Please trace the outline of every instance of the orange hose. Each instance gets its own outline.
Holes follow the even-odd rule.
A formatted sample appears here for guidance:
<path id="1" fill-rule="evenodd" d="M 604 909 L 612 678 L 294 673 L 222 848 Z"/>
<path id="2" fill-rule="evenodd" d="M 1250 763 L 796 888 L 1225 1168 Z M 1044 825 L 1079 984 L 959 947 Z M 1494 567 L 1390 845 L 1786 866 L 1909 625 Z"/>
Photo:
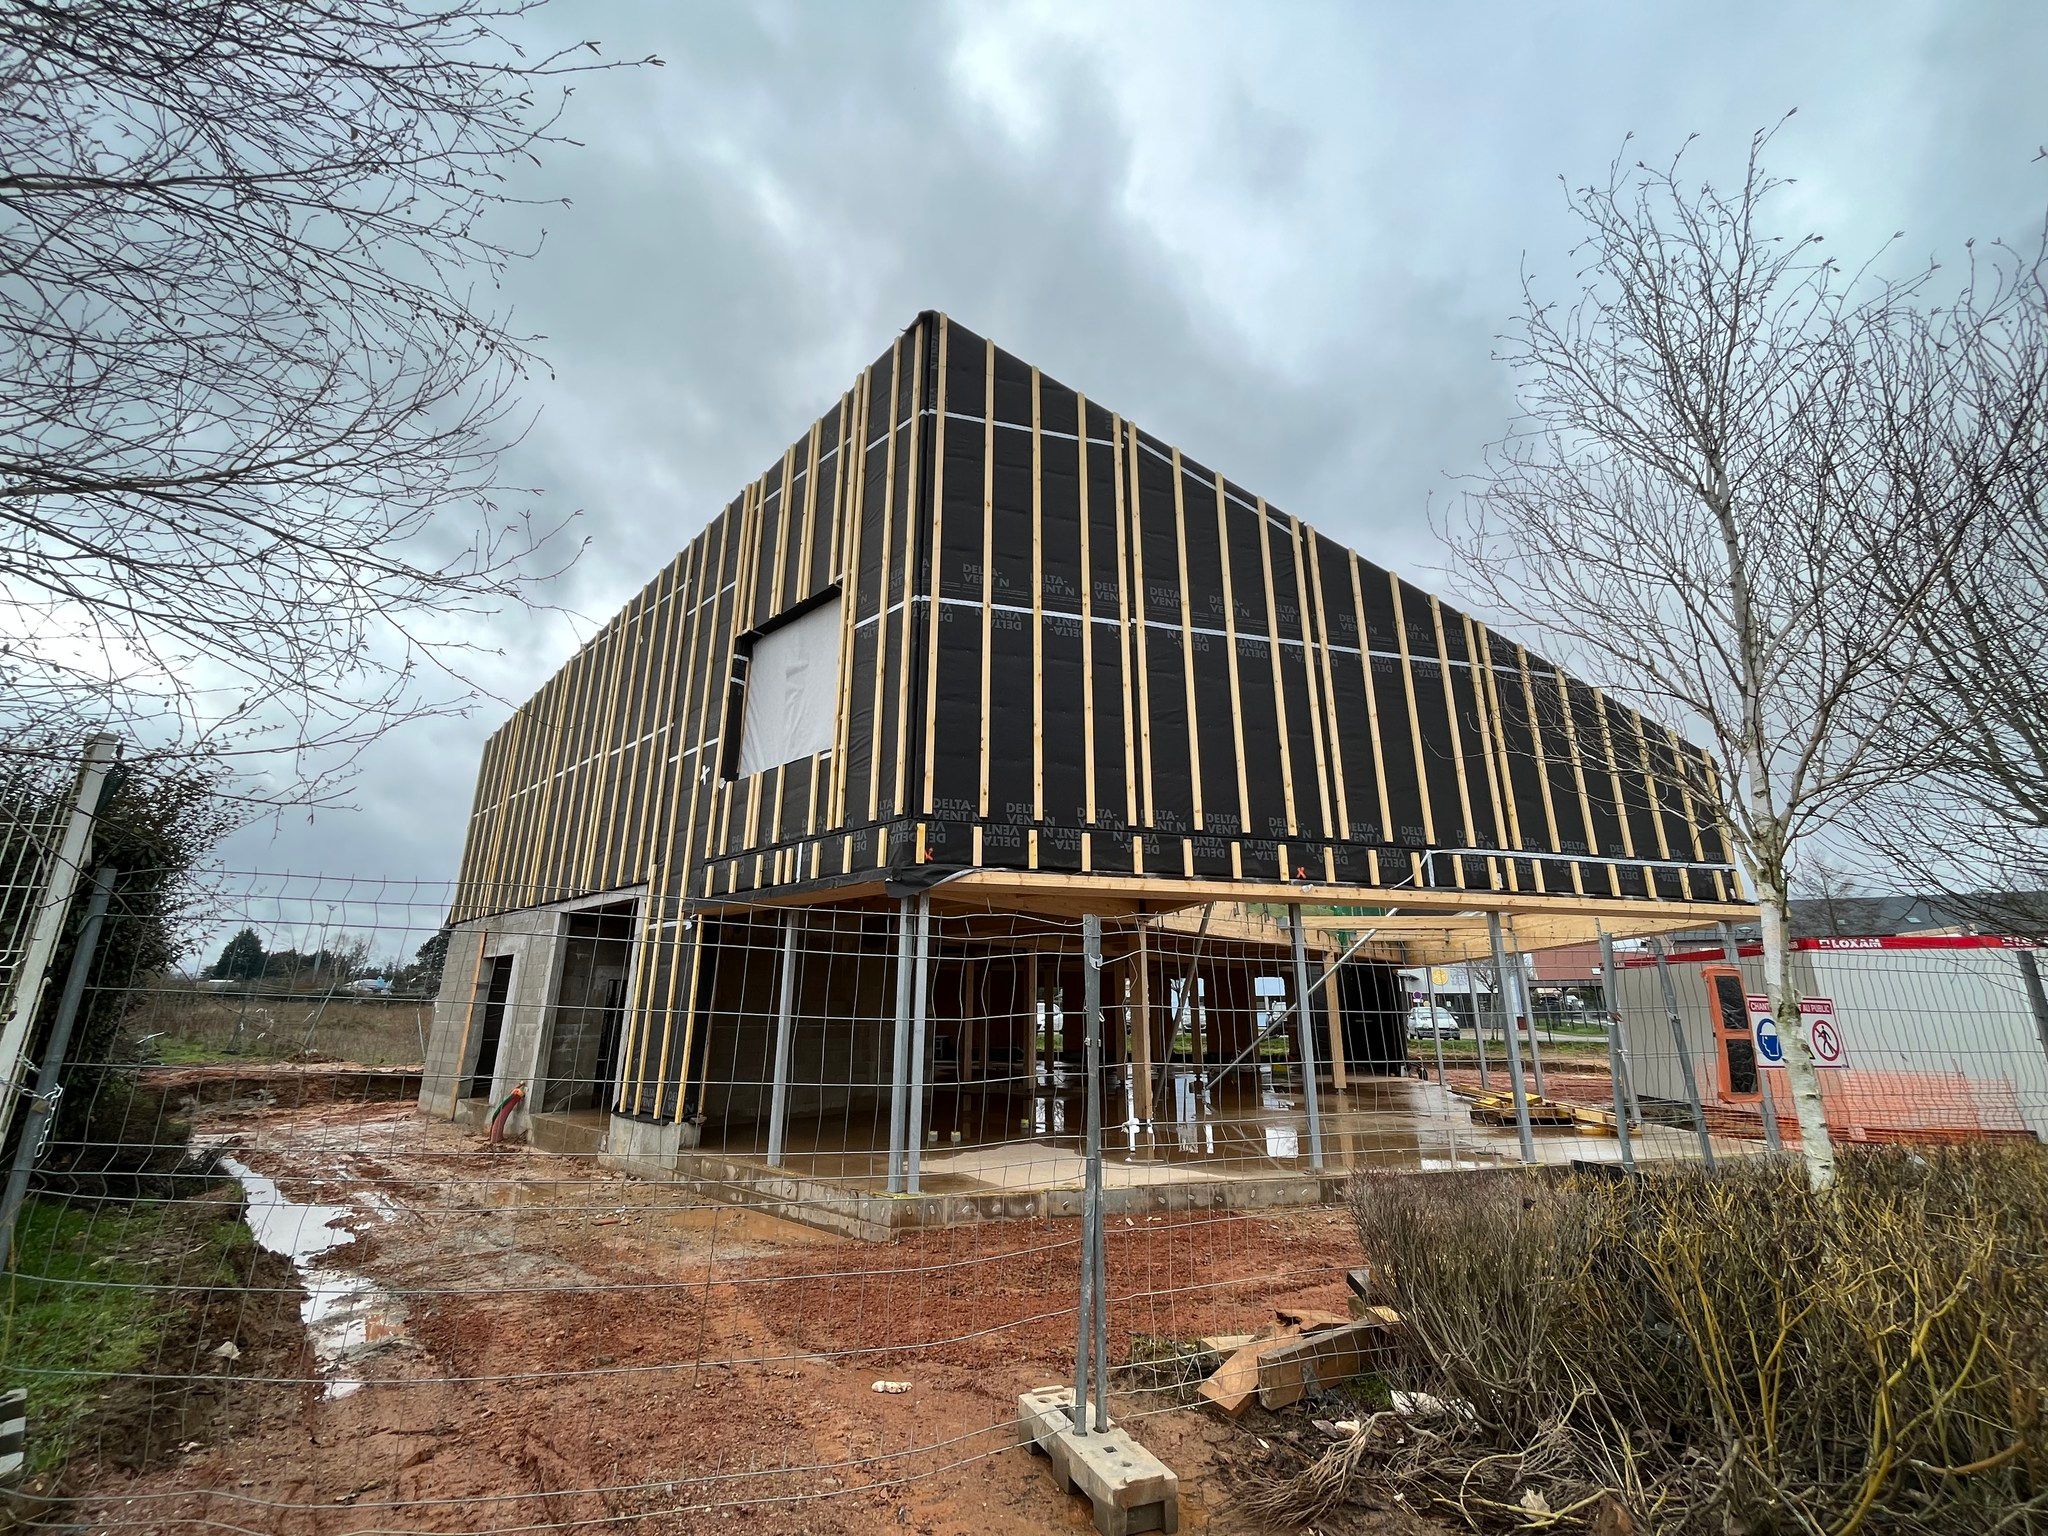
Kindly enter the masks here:
<path id="1" fill-rule="evenodd" d="M 489 1130 L 489 1142 L 493 1145 L 501 1144 L 505 1127 L 511 1113 L 525 1098 L 525 1090 L 523 1085 L 514 1088 L 494 1113 Z"/>

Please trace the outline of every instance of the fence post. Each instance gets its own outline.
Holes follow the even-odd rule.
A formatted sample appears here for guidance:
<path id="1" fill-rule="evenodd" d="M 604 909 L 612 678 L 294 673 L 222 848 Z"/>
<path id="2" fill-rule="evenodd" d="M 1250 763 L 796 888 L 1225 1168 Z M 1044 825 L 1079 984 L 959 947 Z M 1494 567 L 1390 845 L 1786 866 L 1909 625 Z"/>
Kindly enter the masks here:
<path id="1" fill-rule="evenodd" d="M 1537 1097 L 1547 1098 L 1547 1086 L 1538 1035 L 1534 1000 L 1529 969 L 1517 938 L 1513 954 L 1513 963 L 1522 1018 L 1526 1021 Z"/>
<path id="2" fill-rule="evenodd" d="M 912 1195 L 921 1193 L 921 1155 L 925 1126 L 926 1062 L 930 915 L 929 896 L 919 896 L 917 903 L 909 1073 L 907 1148 L 907 1190 Z"/>
<path id="3" fill-rule="evenodd" d="M 1439 1088 L 1445 1085 L 1445 1065 L 1441 1034 L 1438 1024 L 1437 1001 L 1433 967 L 1424 966 L 1426 994 L 1427 1016 L 1433 1041 Z"/>
<path id="4" fill-rule="evenodd" d="M 1475 1041 L 1477 1052 L 1479 1084 L 1482 1091 L 1490 1090 L 1490 1073 L 1485 1036 L 1484 1018 L 1480 1006 L 1478 986 L 1471 957 L 1467 956 L 1463 962 L 1466 977 L 1468 998 L 1475 1029 Z"/>
<path id="5" fill-rule="evenodd" d="M 1759 1057 L 1756 1068 L 1760 1099 L 1759 1105 L 1767 1148 L 1773 1153 L 1782 1151 L 1782 1140 L 1776 1112 L 1769 1072 Z M 1741 961 L 1740 950 L 1732 923 L 1723 921 L 1718 926 L 1725 957 L 1736 970 L 1739 983 L 1741 978 Z M 1788 1021 L 1787 1027 L 1797 1027 L 1795 1023 Z"/>
<path id="6" fill-rule="evenodd" d="M 768 1167 L 781 1167 L 784 1157 L 793 1033 L 794 986 L 799 916 L 794 910 L 785 913 L 768 1144 Z"/>
<path id="7" fill-rule="evenodd" d="M 1496 1000 L 1501 1004 L 1507 1039 L 1507 1056 L 1522 1162 L 1534 1163 L 1536 1159 L 1519 1043 L 1513 1038 L 1513 1019 L 1508 1007 L 1508 975 L 1501 921 L 1498 912 L 1489 912 L 1488 929 L 1497 982 Z"/>
<path id="8" fill-rule="evenodd" d="M 1106 1341 L 1106 1326 L 1099 1333 L 1096 1324 L 1102 1301 L 1098 1293 L 1100 1248 L 1102 1241 L 1101 1200 L 1101 974 L 1102 946 L 1100 917 L 1083 917 L 1085 1159 L 1074 1397 L 1071 1416 L 1076 1435 L 1088 1434 L 1091 1356 L 1098 1375 L 1102 1364 L 1098 1352 Z M 1102 1399 L 1096 1410 L 1097 1428 L 1107 1428 Z"/>
<path id="9" fill-rule="evenodd" d="M 1319 1173 L 1325 1168 L 1319 1108 L 1318 1070 L 1313 1027 L 1310 1015 L 1310 994 L 1301 904 L 1295 903 L 1289 906 L 1295 991 L 1295 1020 L 1304 1074 L 1311 1171 Z"/>
<path id="10" fill-rule="evenodd" d="M 912 922 L 911 917 L 912 899 L 904 896 L 898 902 L 896 993 L 892 1058 L 890 1143 L 886 1189 L 891 1195 L 904 1192 L 908 1104 Z"/>
<path id="11" fill-rule="evenodd" d="M 1687 1101 L 1696 1132 L 1703 1162 L 1710 1169 L 1714 1167 L 1715 1160 L 1693 1064 L 1686 1042 L 1674 986 L 1662 941 L 1652 938 L 1647 942 L 1654 958 L 1677 1061 L 1677 1068 L 1684 1084 Z"/>
<path id="12" fill-rule="evenodd" d="M 42 1149 L 39 1144 L 56 1115 L 61 1093 L 62 1069 L 95 954 L 117 872 L 103 867 L 95 878 L 82 931 L 73 954 L 35 1088 L 0 1203 L 0 1271 L 6 1270 L 11 1253 L 16 1218 L 25 1197 L 28 1178 Z"/>
<path id="13" fill-rule="evenodd" d="M 1614 983 L 1614 952 L 1612 937 L 1602 932 L 1599 937 L 1603 1001 L 1607 1019 L 1607 1039 L 1613 1103 L 1622 1165 L 1631 1171 L 1636 1167 L 1630 1140 L 1630 1114 L 1624 1087 L 1624 1067 L 1621 1048 L 1621 1022 Z"/>
<path id="14" fill-rule="evenodd" d="M 8 1013 L 0 1029 L 0 1145 L 5 1143 L 19 1093 L 30 1030 L 38 1013 L 51 965 L 62 937 L 81 872 L 88 856 L 91 831 L 119 745 L 112 734 L 98 734 L 89 739 L 74 790 L 68 822 L 52 861 L 29 939 L 16 972 Z"/>
<path id="15" fill-rule="evenodd" d="M 2044 992 L 2043 982 L 2035 953 L 2022 948 L 2015 952 L 2028 998 L 2029 1006 L 2044 1053 L 2048 1056 L 2048 992 Z"/>

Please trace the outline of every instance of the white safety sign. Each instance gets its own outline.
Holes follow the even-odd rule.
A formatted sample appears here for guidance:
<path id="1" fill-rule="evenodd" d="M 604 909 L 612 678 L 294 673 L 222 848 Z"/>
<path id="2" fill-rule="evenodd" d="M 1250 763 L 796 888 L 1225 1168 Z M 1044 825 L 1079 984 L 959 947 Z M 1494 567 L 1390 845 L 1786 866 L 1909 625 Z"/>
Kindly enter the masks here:
<path id="1" fill-rule="evenodd" d="M 1816 1066 L 1824 1068 L 1846 1067 L 1845 1049 L 1832 998 L 1811 997 L 1801 1000 L 1800 1011 Z"/>
<path id="2" fill-rule="evenodd" d="M 1815 997 L 1802 999 L 1799 1010 L 1817 1069 L 1846 1067 L 1845 1053 L 1832 999 Z M 1752 995 L 1745 998 L 1758 1067 L 1781 1068 L 1785 1065 L 1784 1044 L 1768 998 Z"/>

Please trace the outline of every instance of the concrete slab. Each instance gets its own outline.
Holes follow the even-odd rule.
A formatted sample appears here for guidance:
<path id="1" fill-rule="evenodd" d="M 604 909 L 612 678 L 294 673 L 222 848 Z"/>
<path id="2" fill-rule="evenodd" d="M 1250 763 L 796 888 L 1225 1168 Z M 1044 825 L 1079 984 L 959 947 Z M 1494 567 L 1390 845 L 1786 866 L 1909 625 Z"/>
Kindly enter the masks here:
<path id="1" fill-rule="evenodd" d="M 965 1180 L 1000 1189 L 1079 1189 L 1084 1183 L 1087 1162 L 1082 1151 L 1036 1140 L 973 1149 L 958 1153 L 925 1154 L 921 1167 L 928 1180 Z M 1245 1171 L 1213 1170 L 1189 1163 L 1133 1163 L 1105 1160 L 1103 1172 L 1104 1188 L 1126 1188 L 1178 1182 L 1212 1182 L 1255 1175 Z"/>
<path id="2" fill-rule="evenodd" d="M 1129 1536 L 1145 1532 L 1172 1533 L 1178 1531 L 1178 1481 L 1174 1473 L 1117 1425 L 1081 1434 L 1073 1424 L 1073 1389 L 1067 1385 L 1035 1389 L 1019 1396 L 1019 1434 L 1027 1444 L 1047 1458 L 1052 1475 L 1062 1488 L 1090 1498 L 1096 1528 L 1104 1536 Z"/>

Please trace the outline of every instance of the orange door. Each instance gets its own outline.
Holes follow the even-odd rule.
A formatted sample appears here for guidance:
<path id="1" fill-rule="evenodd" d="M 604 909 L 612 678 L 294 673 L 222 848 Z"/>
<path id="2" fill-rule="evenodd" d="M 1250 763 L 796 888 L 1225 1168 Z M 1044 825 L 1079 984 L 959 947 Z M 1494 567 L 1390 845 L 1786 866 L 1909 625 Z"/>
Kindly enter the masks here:
<path id="1" fill-rule="evenodd" d="M 1731 967 L 1707 967 L 1703 973 L 1715 1029 L 1715 1057 L 1718 1094 L 1723 1103 L 1746 1103 L 1760 1100 L 1757 1063 L 1743 980 L 1739 972 Z"/>

